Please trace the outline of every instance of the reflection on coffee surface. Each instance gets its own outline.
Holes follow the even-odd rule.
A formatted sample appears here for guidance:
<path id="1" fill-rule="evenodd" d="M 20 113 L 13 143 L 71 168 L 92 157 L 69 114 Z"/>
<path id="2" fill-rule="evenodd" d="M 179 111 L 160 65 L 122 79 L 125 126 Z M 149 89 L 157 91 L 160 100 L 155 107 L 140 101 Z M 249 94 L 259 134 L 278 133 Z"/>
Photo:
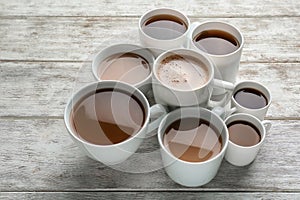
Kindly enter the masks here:
<path id="1" fill-rule="evenodd" d="M 168 126 L 165 132 L 163 139 L 163 143 L 166 148 L 176 157 L 182 160 L 190 162 L 202 162 L 212 158 L 219 154 L 222 149 L 222 137 L 214 126 L 209 122 L 205 120 L 197 118 L 183 118 L 173 122 L 172 124 Z"/>
<path id="2" fill-rule="evenodd" d="M 220 30 L 206 30 L 199 33 L 199 34 L 194 37 L 193 41 L 196 46 L 203 51 L 214 55 L 225 55 L 233 52 L 237 50 L 240 46 L 239 42 L 234 36 L 227 32 Z"/>
<path id="3" fill-rule="evenodd" d="M 184 34 L 187 30 L 187 26 L 185 22 L 181 19 L 177 17 L 172 15 L 168 15 L 164 14 L 165 15 L 158 15 L 151 17 L 145 21 L 143 25 L 142 24 L 142 29 L 144 33 L 153 38 L 161 40 L 168 40 L 177 38 Z"/>
<path id="4" fill-rule="evenodd" d="M 208 82 L 209 78 L 209 73 L 207 67 L 200 60 L 195 58 L 191 56 L 171 55 L 162 60 L 159 65 L 157 72 L 158 77 L 162 82 L 168 86 L 176 89 L 185 90 L 189 90 L 198 88 L 202 86 Z"/>
<path id="5" fill-rule="evenodd" d="M 121 53 L 110 56 L 102 61 L 100 64 L 98 72 L 98 76 L 103 80 L 118 80 L 131 84 L 135 84 L 140 82 L 144 80 L 149 76 L 151 72 L 151 68 L 150 65 L 145 58 L 141 57 L 141 56 L 134 53 Z"/>
<path id="6" fill-rule="evenodd" d="M 267 99 L 262 92 L 252 88 L 244 88 L 242 89 L 241 89 L 236 92 L 235 91 L 234 97 L 237 103 L 240 104 L 240 105 L 250 109 L 259 109 L 265 107 L 268 103 Z"/>
<path id="7" fill-rule="evenodd" d="M 145 112 L 140 101 L 133 95 L 128 94 L 122 91 L 114 89 L 101 89 L 87 95 L 83 98 L 75 105 L 71 115 L 71 123 L 79 137 L 93 144 L 105 145 L 116 144 L 122 142 L 138 132 L 144 124 L 145 118 Z"/>
<path id="8" fill-rule="evenodd" d="M 243 146 L 252 146 L 257 144 L 260 142 L 261 138 L 259 131 L 256 126 L 255 126 L 249 122 L 245 121 L 235 121 L 231 123 L 230 123 L 227 125 L 229 133 L 229 137 L 230 141 L 238 145 Z"/>

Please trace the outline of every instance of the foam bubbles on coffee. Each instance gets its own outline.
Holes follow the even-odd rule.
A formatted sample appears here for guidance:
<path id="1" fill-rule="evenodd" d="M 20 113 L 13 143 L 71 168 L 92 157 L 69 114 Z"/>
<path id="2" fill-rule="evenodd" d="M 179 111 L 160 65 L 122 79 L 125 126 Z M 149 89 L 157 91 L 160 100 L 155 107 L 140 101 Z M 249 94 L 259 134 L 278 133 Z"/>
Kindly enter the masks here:
<path id="1" fill-rule="evenodd" d="M 198 88 L 206 84 L 209 78 L 209 73 L 204 63 L 197 59 L 191 56 L 171 55 L 161 61 L 157 71 L 158 77 L 164 84 L 173 88 L 183 90 L 189 90 Z"/>

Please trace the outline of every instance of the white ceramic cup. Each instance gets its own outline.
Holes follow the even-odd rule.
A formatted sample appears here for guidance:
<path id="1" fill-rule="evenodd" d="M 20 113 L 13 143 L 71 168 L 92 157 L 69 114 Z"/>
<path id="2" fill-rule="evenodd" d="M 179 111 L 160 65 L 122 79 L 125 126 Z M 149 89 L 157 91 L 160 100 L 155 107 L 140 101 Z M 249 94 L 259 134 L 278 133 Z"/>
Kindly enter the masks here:
<path id="1" fill-rule="evenodd" d="M 185 186 L 194 187 L 203 185 L 209 182 L 214 178 L 217 173 L 225 153 L 228 143 L 229 139 L 228 130 L 223 120 L 219 116 L 212 112 L 204 108 L 198 107 L 186 107 L 184 108 L 178 109 L 171 112 L 166 115 L 161 122 L 158 129 L 158 139 L 160 147 L 162 159 L 165 170 L 170 178 L 177 183 Z M 167 149 L 163 143 L 163 138 L 166 130 L 170 124 L 179 119 L 186 118 L 190 118 L 188 117 L 199 118 L 205 120 L 211 123 L 218 131 L 221 135 L 222 139 L 222 150 L 214 157 L 208 160 L 201 162 L 188 162 L 180 159 L 176 157 Z"/>
<path id="2" fill-rule="evenodd" d="M 230 100 L 231 94 L 232 89 L 233 90 L 234 86 L 232 83 L 220 80 L 214 78 L 214 68 L 212 63 L 205 55 L 200 53 L 193 50 L 185 49 L 174 49 L 163 53 L 156 59 L 153 66 L 152 81 L 152 86 L 154 97 L 157 103 L 170 106 L 191 106 L 200 105 L 206 107 L 212 107 L 224 105 Z M 188 90 L 181 90 L 177 88 L 172 88 L 171 86 L 167 85 L 160 80 L 158 76 L 158 69 L 160 64 L 163 60 L 172 55 L 178 55 L 182 57 L 189 56 L 194 58 L 202 62 L 206 66 L 208 73 L 209 78 L 207 82 L 201 86 L 197 88 Z M 210 100 L 212 94 L 213 88 L 224 88 L 228 91 L 228 95 L 218 102 Z"/>
<path id="3" fill-rule="evenodd" d="M 265 86 L 258 82 L 254 81 L 243 81 L 236 84 L 232 94 L 233 94 L 231 98 L 231 104 L 236 113 L 247 113 L 252 115 L 256 117 L 261 120 L 264 120 L 264 118 L 271 104 L 272 98 L 270 91 Z M 268 103 L 267 105 L 261 108 L 257 109 L 253 109 L 245 107 L 239 104 L 234 97 L 234 95 L 235 93 L 244 88 L 249 88 L 257 90 L 263 94 L 266 98 Z"/>
<path id="4" fill-rule="evenodd" d="M 171 49 L 184 47 L 186 45 L 186 41 L 187 35 L 189 31 L 190 25 L 190 21 L 188 17 L 183 13 L 177 10 L 172 9 L 168 8 L 157 8 L 159 9 L 154 9 L 149 11 L 145 13 L 140 17 L 138 26 L 139 28 L 139 33 L 140 43 L 145 47 L 150 49 L 154 54 L 156 56 L 167 50 Z M 148 35 L 144 32 L 142 28 L 144 23 L 150 18 L 159 15 L 171 15 L 176 17 L 180 19 L 187 25 L 187 29 L 185 33 L 178 37 L 173 39 L 166 39 L 166 40 L 154 38 Z"/>
<path id="5" fill-rule="evenodd" d="M 204 54 L 211 59 L 212 63 L 213 63 L 215 68 L 215 72 L 214 77 L 228 82 L 235 83 L 237 77 L 242 51 L 244 44 L 244 38 L 240 30 L 236 27 L 228 23 L 216 21 L 209 21 L 202 23 L 193 23 L 189 36 L 188 41 L 188 48 L 196 50 Z M 229 33 L 235 37 L 238 41 L 240 45 L 238 49 L 232 53 L 221 55 L 217 55 L 209 53 L 204 50 L 197 47 L 193 41 L 196 36 L 200 33 L 207 30 L 221 30 Z M 217 95 L 224 94 L 226 91 L 223 89 L 215 88 L 212 95 Z"/>
<path id="6" fill-rule="evenodd" d="M 145 95 L 150 89 L 151 91 L 151 83 L 152 67 L 155 59 L 154 56 L 149 50 L 137 45 L 129 44 L 115 44 L 104 49 L 95 55 L 95 56 L 92 62 L 92 71 L 94 76 L 98 81 L 102 81 L 101 77 L 99 77 L 99 72 L 102 72 L 106 69 L 100 69 L 100 63 L 101 63 L 106 59 L 111 56 L 118 54 L 132 53 L 143 58 L 148 62 L 150 69 L 150 74 L 143 80 L 134 84 L 133 85 L 140 89 Z M 131 73 L 133 72 L 129 72 L 127 73 Z M 121 80 L 116 80 L 119 81 Z"/>
<path id="7" fill-rule="evenodd" d="M 257 155 L 261 146 L 263 143 L 266 136 L 266 133 L 270 130 L 271 126 L 271 122 L 269 121 L 262 121 L 262 122 L 257 118 L 249 114 L 243 113 L 237 113 L 239 114 L 234 114 L 228 117 L 225 121 L 226 125 L 227 125 L 235 121 L 244 121 L 249 122 L 256 127 L 259 131 L 261 138 L 260 142 L 255 145 L 251 146 L 243 146 L 233 143 L 229 138 L 229 143 L 226 151 L 225 158 L 227 161 L 233 165 L 238 166 L 245 166 L 253 162 Z"/>
<path id="8" fill-rule="evenodd" d="M 137 150 L 146 134 L 151 132 L 157 128 L 161 120 L 166 113 L 166 112 L 163 106 L 156 104 L 150 108 L 149 104 L 146 98 L 141 91 L 134 87 L 128 84 L 120 82 L 114 81 L 102 81 L 100 82 L 96 82 L 89 84 L 82 88 L 73 95 L 69 100 L 66 106 L 64 114 L 64 121 L 67 129 L 71 137 L 75 142 L 89 157 L 93 159 L 101 162 L 107 165 L 112 165 L 120 163 L 126 160 L 130 156 Z M 140 129 L 138 133 L 119 143 L 110 145 L 98 145 L 90 143 L 86 141 L 79 137 L 74 128 L 71 121 L 71 116 L 72 110 L 76 104 L 92 92 L 95 92 L 100 89 L 115 89 L 123 91 L 131 95 L 133 95 L 139 100 L 142 105 L 144 112 L 145 116 L 145 120 L 143 125 Z M 157 118 L 154 120 L 150 124 L 150 118 Z"/>

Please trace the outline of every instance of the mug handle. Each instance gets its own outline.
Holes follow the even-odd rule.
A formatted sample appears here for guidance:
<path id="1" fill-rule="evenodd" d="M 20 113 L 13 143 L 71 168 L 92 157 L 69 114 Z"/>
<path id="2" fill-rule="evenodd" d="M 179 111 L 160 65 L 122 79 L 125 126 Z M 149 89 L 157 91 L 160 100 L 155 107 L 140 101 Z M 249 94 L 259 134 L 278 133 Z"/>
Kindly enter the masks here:
<path id="1" fill-rule="evenodd" d="M 265 121 L 262 121 L 262 123 L 266 130 L 266 133 L 268 133 L 272 126 L 272 125 L 271 121 L 267 120 L 263 120 Z"/>
<path id="2" fill-rule="evenodd" d="M 227 111 L 224 107 L 216 106 L 218 107 L 214 107 L 212 110 L 212 112 L 216 114 L 222 118 L 223 120 L 228 116 L 229 116 L 235 112 L 236 112 L 237 108 L 236 110 L 236 107 L 230 108 L 231 109 Z"/>
<path id="3" fill-rule="evenodd" d="M 158 128 L 160 123 L 163 118 L 167 113 L 167 111 L 165 107 L 163 105 L 159 104 L 154 104 L 156 105 L 151 106 L 150 111 L 150 117 L 151 121 L 148 126 L 148 130 L 147 132 L 148 134 L 152 132 Z"/>
<path id="4" fill-rule="evenodd" d="M 208 101 L 207 105 L 212 108 L 220 106 L 225 105 L 228 103 L 231 98 L 233 90 L 234 90 L 235 86 L 234 84 L 230 82 L 217 79 L 213 79 L 212 82 L 212 87 L 215 88 L 219 88 L 227 90 L 224 97 L 219 101 L 214 101 L 210 99 L 211 97 L 211 95 Z M 212 96 L 212 91 L 211 94 Z"/>

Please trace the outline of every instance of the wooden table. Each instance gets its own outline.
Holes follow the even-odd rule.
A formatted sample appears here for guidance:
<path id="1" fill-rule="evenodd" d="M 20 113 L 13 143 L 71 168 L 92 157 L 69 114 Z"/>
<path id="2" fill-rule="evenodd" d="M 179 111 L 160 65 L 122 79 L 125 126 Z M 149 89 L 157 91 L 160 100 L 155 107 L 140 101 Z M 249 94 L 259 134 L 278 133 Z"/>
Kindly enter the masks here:
<path id="1" fill-rule="evenodd" d="M 212 198 L 217 199 L 228 198 L 232 199 L 255 198 L 280 199 L 300 199 L 300 100 L 300 1 L 269 0 L 255 1 L 245 0 L 227 1 L 222 3 L 210 1 L 171 1 L 149 1 L 141 0 L 124 2 L 120 1 L 73 0 L 68 1 L 56 0 L 15 0 L 1 0 L 0 5 L 0 157 L 0 199 L 22 199 L 26 198 L 47 199 L 81 199 L 87 196 L 91 199 L 130 198 L 172 199 Z M 138 44 L 137 22 L 140 16 L 147 10 L 163 6 L 175 8 L 186 13 L 192 21 L 221 20 L 231 23 L 240 28 L 245 38 L 245 42 L 238 80 L 250 79 L 260 81 L 272 91 L 273 101 L 266 118 L 272 121 L 273 126 L 255 162 L 245 167 L 235 167 L 224 161 L 216 177 L 209 183 L 201 187 L 193 188 L 185 188 L 173 182 L 162 169 L 146 173 L 129 173 L 124 171 L 133 171 L 148 163 L 136 162 L 127 168 L 116 170 L 88 158 L 74 144 L 66 131 L 63 120 L 63 111 L 67 100 L 78 87 L 94 80 L 91 71 L 90 64 L 94 54 L 103 48 L 113 43 L 129 42 Z M 138 151 L 140 154 L 155 151 L 158 147 L 157 140 L 155 136 L 146 139 Z M 160 165 L 161 159 L 150 159 L 149 164 Z"/>

